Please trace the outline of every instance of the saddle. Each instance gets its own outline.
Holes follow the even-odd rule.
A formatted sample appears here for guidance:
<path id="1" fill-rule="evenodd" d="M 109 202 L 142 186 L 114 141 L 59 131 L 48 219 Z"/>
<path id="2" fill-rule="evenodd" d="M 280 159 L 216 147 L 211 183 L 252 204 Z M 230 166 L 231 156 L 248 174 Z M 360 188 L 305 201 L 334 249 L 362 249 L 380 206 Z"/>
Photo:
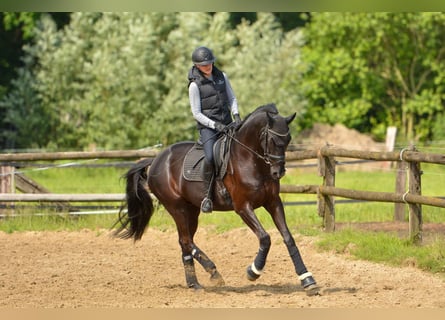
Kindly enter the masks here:
<path id="1" fill-rule="evenodd" d="M 203 181 L 202 171 L 202 167 L 204 163 L 204 150 L 201 142 L 197 141 L 185 156 L 183 163 L 183 168 L 182 173 L 185 180 L 192 181 Z M 230 151 L 231 139 L 226 135 L 224 135 L 215 142 L 213 149 L 214 156 L 215 178 L 218 180 L 222 180 L 227 172 L 227 168 Z"/>

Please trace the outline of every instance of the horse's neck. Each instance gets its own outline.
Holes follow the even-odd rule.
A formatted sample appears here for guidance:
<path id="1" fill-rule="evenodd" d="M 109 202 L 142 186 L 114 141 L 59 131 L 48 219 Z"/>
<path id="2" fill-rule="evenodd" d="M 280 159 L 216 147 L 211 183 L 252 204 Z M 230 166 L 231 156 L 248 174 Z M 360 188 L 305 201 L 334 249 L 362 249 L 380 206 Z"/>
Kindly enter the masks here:
<path id="1" fill-rule="evenodd" d="M 245 168 L 246 166 L 257 167 L 257 162 L 265 163 L 260 157 L 263 156 L 260 145 L 260 130 L 241 130 L 235 134 L 235 138 L 232 142 L 231 150 L 231 154 L 230 158 L 237 160 L 232 164 L 236 167 L 241 167 Z"/>
<path id="2" fill-rule="evenodd" d="M 260 153 L 260 149 L 261 141 L 260 142 L 261 131 L 260 129 L 252 128 L 241 128 L 241 130 L 235 134 L 235 140 L 236 138 L 235 144 L 239 147 L 243 149 L 248 150 L 253 154 L 258 153 Z"/>

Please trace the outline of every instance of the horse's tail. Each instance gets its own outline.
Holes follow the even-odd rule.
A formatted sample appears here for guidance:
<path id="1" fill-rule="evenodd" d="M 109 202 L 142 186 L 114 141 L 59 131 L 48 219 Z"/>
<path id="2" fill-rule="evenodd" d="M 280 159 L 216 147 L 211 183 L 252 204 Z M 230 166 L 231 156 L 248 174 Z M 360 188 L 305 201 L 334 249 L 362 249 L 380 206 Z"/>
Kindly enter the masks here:
<path id="1" fill-rule="evenodd" d="M 124 176 L 126 180 L 126 197 L 125 201 L 121 207 L 119 213 L 119 217 L 113 227 L 119 226 L 113 235 L 120 238 L 125 239 L 133 238 L 135 241 L 140 240 L 149 222 L 154 210 L 153 202 L 147 188 L 147 168 L 151 163 L 152 159 L 145 159 L 136 163 Z"/>

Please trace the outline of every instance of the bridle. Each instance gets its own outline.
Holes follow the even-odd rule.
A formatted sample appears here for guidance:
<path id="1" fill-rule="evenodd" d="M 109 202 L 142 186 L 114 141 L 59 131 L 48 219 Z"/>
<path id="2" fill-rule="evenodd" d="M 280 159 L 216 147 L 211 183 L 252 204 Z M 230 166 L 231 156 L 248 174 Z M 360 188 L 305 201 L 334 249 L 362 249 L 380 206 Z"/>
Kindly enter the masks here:
<path id="1" fill-rule="evenodd" d="M 263 131 L 260 137 L 265 136 L 264 141 L 265 139 L 264 154 L 263 158 L 266 163 L 266 164 L 270 165 L 273 163 L 277 163 L 285 162 L 285 155 L 275 155 L 270 153 L 269 150 L 269 135 L 274 135 L 280 137 L 286 137 L 290 134 L 289 129 L 286 133 L 282 134 L 277 132 L 266 126 L 266 127 Z"/>
<path id="2" fill-rule="evenodd" d="M 288 131 L 283 134 L 277 132 L 273 130 L 267 125 L 262 131 L 260 135 L 260 139 L 264 139 L 264 145 L 263 149 L 265 153 L 262 155 L 257 152 L 237 139 L 233 134 L 234 131 L 227 132 L 227 136 L 250 152 L 254 154 L 259 158 L 260 158 L 268 165 L 277 164 L 285 161 L 285 155 L 277 155 L 269 153 L 269 145 L 268 143 L 269 139 L 269 135 L 272 135 L 280 137 L 287 137 L 290 132 Z"/>

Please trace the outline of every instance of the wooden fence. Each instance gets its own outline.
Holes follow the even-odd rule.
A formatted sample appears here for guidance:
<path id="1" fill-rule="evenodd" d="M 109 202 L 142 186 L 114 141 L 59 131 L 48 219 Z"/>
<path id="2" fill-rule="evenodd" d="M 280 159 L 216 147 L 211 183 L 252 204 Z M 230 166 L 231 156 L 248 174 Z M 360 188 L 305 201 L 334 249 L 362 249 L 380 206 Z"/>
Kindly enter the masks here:
<path id="1" fill-rule="evenodd" d="M 304 193 L 312 193 L 318 195 L 318 210 L 319 214 L 323 219 L 324 226 L 326 231 L 335 231 L 335 209 L 334 196 L 352 199 L 383 202 L 391 202 L 395 203 L 408 204 L 409 208 L 409 232 L 411 240 L 415 243 L 421 242 L 422 238 L 422 205 L 427 205 L 445 208 L 445 200 L 441 198 L 424 196 L 421 195 L 421 176 L 420 163 L 445 164 L 445 154 L 423 153 L 419 152 L 413 147 L 403 149 L 399 152 L 383 152 L 348 150 L 332 147 L 327 145 L 318 150 L 312 150 L 301 152 L 294 152 L 288 153 L 286 159 L 293 160 L 318 159 L 319 174 L 323 177 L 323 183 L 319 186 L 282 186 L 281 192 Z M 407 192 L 404 189 L 404 184 L 397 184 L 400 188 L 393 193 L 387 192 L 377 192 L 336 188 L 335 183 L 336 162 L 334 157 L 350 158 L 366 160 L 381 161 L 393 161 L 398 163 L 398 168 L 407 165 L 409 174 L 409 184 Z"/>
<path id="2" fill-rule="evenodd" d="M 326 231 L 330 232 L 335 230 L 335 196 L 345 198 L 360 200 L 383 202 L 391 202 L 397 204 L 409 204 L 409 231 L 411 240 L 416 243 L 421 242 L 422 238 L 422 205 L 427 205 L 445 208 L 445 199 L 421 195 L 421 173 L 420 166 L 421 162 L 445 165 L 445 154 L 423 153 L 418 151 L 413 147 L 403 149 L 399 152 L 385 152 L 348 150 L 327 145 L 317 150 L 311 150 L 286 152 L 286 161 L 298 161 L 312 159 L 318 159 L 318 171 L 323 180 L 322 185 L 281 185 L 281 193 L 302 193 L 317 194 L 318 206 L 318 213 L 323 219 L 323 224 Z M 150 150 L 129 150 L 125 151 L 79 152 L 31 153 L 0 154 L 0 163 L 4 163 L 0 170 L 0 186 L 4 186 L 0 194 L 0 202 L 29 201 L 77 201 L 81 202 L 94 201 L 119 201 L 124 198 L 124 194 L 86 194 L 82 195 L 62 194 L 23 194 L 5 193 L 4 188 L 5 182 L 13 176 L 10 168 L 10 176 L 4 164 L 9 162 L 22 161 L 75 159 L 100 159 L 110 158 L 133 159 L 156 156 L 158 151 Z M 405 183 L 399 184 L 399 188 L 393 193 L 387 192 L 376 192 L 361 190 L 344 189 L 335 187 L 336 157 L 378 161 L 392 161 L 409 168 L 409 185 L 408 190 L 404 191 Z"/>

